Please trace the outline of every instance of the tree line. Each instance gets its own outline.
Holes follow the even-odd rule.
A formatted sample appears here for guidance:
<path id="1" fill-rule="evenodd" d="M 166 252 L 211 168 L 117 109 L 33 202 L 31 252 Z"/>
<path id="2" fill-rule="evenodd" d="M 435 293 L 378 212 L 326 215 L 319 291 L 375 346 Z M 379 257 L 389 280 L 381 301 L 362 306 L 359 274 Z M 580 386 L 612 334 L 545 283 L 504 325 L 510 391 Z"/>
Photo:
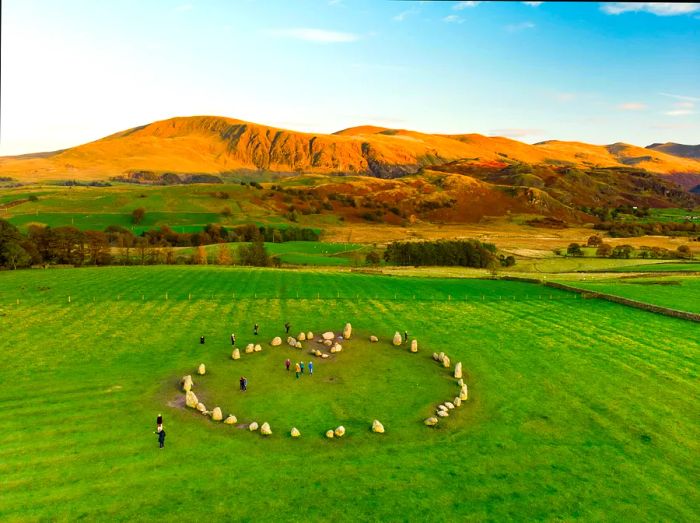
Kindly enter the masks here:
<path id="1" fill-rule="evenodd" d="M 496 245 L 489 243 L 483 243 L 477 240 L 445 240 L 412 242 L 408 241 L 391 242 L 384 253 L 384 259 L 389 263 L 401 266 L 457 266 L 492 269 L 498 266 L 511 266 L 515 264 L 515 258 L 511 256 L 498 255 Z"/>
<path id="2" fill-rule="evenodd" d="M 239 249 L 238 258 L 241 264 L 265 266 L 275 262 L 267 256 L 263 242 L 319 241 L 319 233 L 312 229 L 292 227 L 282 229 L 269 226 L 243 225 L 228 228 L 217 224 L 207 225 L 203 231 L 191 233 L 179 233 L 166 226 L 146 231 L 139 235 L 121 226 L 109 226 L 103 231 L 89 230 L 83 231 L 71 226 L 54 227 L 30 225 L 25 234 L 7 220 L 0 219 L 0 267 L 15 269 L 35 265 L 66 264 L 75 266 L 121 264 L 147 264 L 202 263 L 197 256 L 204 250 L 203 245 L 219 244 L 231 242 L 249 242 L 256 245 Z M 184 247 L 197 246 L 196 255 L 188 256 L 177 255 L 173 247 Z M 225 264 L 233 263 L 235 257 L 231 256 L 231 261 Z M 114 255 L 117 248 L 119 255 Z"/>

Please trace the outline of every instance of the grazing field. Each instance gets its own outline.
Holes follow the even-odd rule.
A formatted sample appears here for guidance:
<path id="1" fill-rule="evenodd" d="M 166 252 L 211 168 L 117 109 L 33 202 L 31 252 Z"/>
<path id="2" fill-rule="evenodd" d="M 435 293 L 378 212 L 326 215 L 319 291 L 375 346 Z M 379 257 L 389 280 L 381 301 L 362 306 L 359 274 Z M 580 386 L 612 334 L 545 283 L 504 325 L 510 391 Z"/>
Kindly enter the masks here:
<path id="1" fill-rule="evenodd" d="M 700 263 L 688 262 L 681 263 L 665 262 L 666 263 L 661 263 L 640 265 L 624 266 L 616 268 L 610 270 L 614 272 L 700 272 Z"/>
<path id="2" fill-rule="evenodd" d="M 654 277 L 634 278 L 622 278 L 564 282 L 583 289 L 615 295 L 639 301 L 683 311 L 700 313 L 700 277 L 681 277 L 659 275 Z"/>
<path id="3" fill-rule="evenodd" d="M 697 324 L 523 283 L 492 280 L 391 277 L 336 272 L 190 267 L 114 267 L 0 272 L 0 364 L 5 371 L 0 397 L 0 474 L 3 479 L 0 512 L 1 521 L 60 519 L 115 520 L 174 519 L 304 520 L 698 520 L 700 501 L 697 487 L 700 428 L 697 398 L 700 329 Z M 350 320 L 356 337 L 332 360 L 315 360 L 314 378 L 293 379 L 282 369 L 285 357 L 296 359 L 301 352 L 286 347 L 269 347 L 271 337 L 284 334 L 283 322 L 290 321 L 293 331 L 339 329 Z M 218 405 L 244 423 L 270 421 L 274 434 L 267 439 L 241 428 L 214 423 L 182 406 L 177 381 L 190 373 L 208 408 Z M 444 351 L 463 364 L 471 399 L 432 430 L 421 420 L 456 391 L 454 380 L 429 357 L 433 351 Z M 231 360 L 230 332 L 236 332 L 239 347 L 253 341 L 252 323 L 259 322 L 263 352 Z M 418 355 L 387 344 L 391 334 L 406 329 L 420 341 Z M 157 413 L 165 415 L 166 447 L 160 451 L 153 433 Z M 343 424 L 349 431 L 343 439 L 325 440 L 322 431 Z M 375 417 L 386 425 L 385 435 L 372 434 L 368 427 Z M 238 393 L 237 378 L 244 373 L 249 379 L 249 393 Z M 292 425 L 302 430 L 299 441 L 287 436 Z M 202 361 L 208 366 L 206 376 L 193 375 Z M 381 337 L 378 345 L 363 342 L 370 333 Z"/>

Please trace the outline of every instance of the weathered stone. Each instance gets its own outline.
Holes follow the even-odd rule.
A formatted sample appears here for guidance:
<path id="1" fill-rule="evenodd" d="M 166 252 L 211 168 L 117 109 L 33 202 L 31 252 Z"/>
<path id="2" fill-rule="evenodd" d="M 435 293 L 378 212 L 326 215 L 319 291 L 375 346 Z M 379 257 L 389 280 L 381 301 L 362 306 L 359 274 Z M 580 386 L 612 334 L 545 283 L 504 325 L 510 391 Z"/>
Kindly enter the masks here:
<path id="1" fill-rule="evenodd" d="M 260 431 L 262 435 L 271 435 L 272 433 L 271 428 L 268 422 L 264 422 L 260 427 Z"/>
<path id="2" fill-rule="evenodd" d="M 454 398 L 453 403 L 455 406 L 456 407 L 460 407 L 461 405 L 462 399 L 458 396 Z"/>
<path id="3" fill-rule="evenodd" d="M 424 422 L 425 425 L 429 426 L 433 426 L 437 425 L 439 420 L 438 419 L 437 417 L 428 417 Z"/>
<path id="4" fill-rule="evenodd" d="M 419 352 L 418 351 L 418 343 L 415 339 L 411 341 L 410 352 L 415 353 Z"/>
<path id="5" fill-rule="evenodd" d="M 315 354 L 318 358 L 319 357 L 322 355 L 321 351 L 317 349 L 316 351 L 315 349 Z"/>
<path id="6" fill-rule="evenodd" d="M 223 418 L 222 412 L 220 408 L 221 407 L 215 407 L 212 411 L 211 415 L 213 421 L 221 421 Z"/>
<path id="7" fill-rule="evenodd" d="M 330 439 L 334 438 L 335 434 L 333 430 L 327 430 L 325 436 Z"/>
<path id="8" fill-rule="evenodd" d="M 245 353 L 249 354 L 254 352 L 254 344 L 251 343 L 247 345 L 245 349 Z"/>
<path id="9" fill-rule="evenodd" d="M 192 408 L 196 408 L 199 402 L 197 397 L 193 391 L 188 391 L 185 396 L 186 406 Z"/>
<path id="10" fill-rule="evenodd" d="M 337 427 L 334 432 L 336 437 L 341 437 L 345 435 L 346 430 L 345 430 L 344 426 L 340 425 L 342 426 Z"/>
<path id="11" fill-rule="evenodd" d="M 296 348 L 301 349 L 303 348 L 301 342 L 297 341 L 296 346 Z"/>
<path id="12" fill-rule="evenodd" d="M 332 340 L 324 340 L 323 344 L 329 347 L 333 345 L 333 344 Z"/>
<path id="13" fill-rule="evenodd" d="M 330 348 L 330 352 L 331 354 L 335 354 L 337 351 L 335 347 L 336 346 L 334 346 Z"/>
<path id="14" fill-rule="evenodd" d="M 233 350 L 232 354 L 232 358 L 233 360 L 237 360 L 240 359 L 241 355 L 240 354 L 240 350 L 237 348 Z"/>
<path id="15" fill-rule="evenodd" d="M 203 403 L 199 402 L 198 402 L 196 406 L 196 409 L 200 412 L 204 413 L 207 410 L 205 405 Z"/>
<path id="16" fill-rule="evenodd" d="M 291 429 L 290 434 L 292 438 L 296 438 L 300 437 L 301 434 L 299 430 L 295 427 Z"/>
<path id="17" fill-rule="evenodd" d="M 442 417 L 448 417 L 449 415 L 449 413 L 447 411 L 439 410 L 437 411 L 436 412 L 437 416 Z"/>
<path id="18" fill-rule="evenodd" d="M 396 331 L 393 337 L 392 344 L 393 342 L 393 345 L 397 346 L 401 345 L 402 341 L 402 337 L 400 333 L 397 331 Z"/>
<path id="19" fill-rule="evenodd" d="M 271 341 L 271 346 L 280 346 L 282 343 L 281 337 L 277 336 L 279 337 L 272 338 L 274 339 Z"/>
<path id="20" fill-rule="evenodd" d="M 432 356 L 435 361 L 439 361 L 439 355 L 437 353 L 433 353 L 433 355 Z"/>
<path id="21" fill-rule="evenodd" d="M 306 341 L 306 335 L 304 332 L 300 332 L 297 337 L 297 340 L 300 341 Z"/>
<path id="22" fill-rule="evenodd" d="M 372 423 L 372 431 L 376 433 L 380 433 L 381 434 L 385 432 L 384 426 L 383 425 L 380 421 L 375 419 Z"/>
<path id="23" fill-rule="evenodd" d="M 262 350 L 262 348 L 260 344 L 256 344 L 254 347 L 254 351 L 257 352 L 263 351 Z"/>
<path id="24" fill-rule="evenodd" d="M 237 423 L 237 419 L 235 415 L 229 414 L 229 415 L 224 421 L 225 425 L 226 424 L 232 425 Z"/>
<path id="25" fill-rule="evenodd" d="M 442 361 L 443 367 L 445 368 L 449 368 L 451 364 L 450 359 L 448 356 L 445 356 Z"/>
<path id="26" fill-rule="evenodd" d="M 461 362 L 457 362 L 455 366 L 454 375 L 454 377 L 458 379 L 462 379 L 462 364 Z"/>
<path id="27" fill-rule="evenodd" d="M 332 340 L 335 338 L 335 334 L 332 332 L 329 331 L 322 334 L 322 338 L 325 340 Z"/>
<path id="28" fill-rule="evenodd" d="M 328 354 L 324 353 L 323 352 L 321 356 L 323 359 L 327 359 L 329 356 Z"/>
<path id="29" fill-rule="evenodd" d="M 350 323 L 346 323 L 346 324 L 343 330 L 343 338 L 346 339 L 350 339 L 352 334 L 352 327 Z"/>
<path id="30" fill-rule="evenodd" d="M 445 402 L 445 404 L 444 404 L 449 410 L 453 410 L 455 407 L 455 405 L 451 402 Z"/>
<path id="31" fill-rule="evenodd" d="M 464 385 L 464 381 L 463 379 L 459 379 L 457 383 L 458 383 L 458 386 L 462 387 Z"/>
<path id="32" fill-rule="evenodd" d="M 313 332 L 310 331 L 306 333 L 306 338 L 308 341 L 312 341 L 314 339 L 314 335 Z"/>
<path id="33" fill-rule="evenodd" d="M 462 401 L 464 401 L 468 400 L 468 389 L 466 384 L 464 384 L 461 389 L 460 392 L 459 396 Z"/>
<path id="34" fill-rule="evenodd" d="M 249 431 L 257 431 L 259 427 L 257 422 L 251 422 L 248 427 Z"/>
<path id="35" fill-rule="evenodd" d="M 187 392 L 191 390 L 193 385 L 194 385 L 192 379 L 191 375 L 185 375 L 181 380 L 182 391 Z"/>
<path id="36" fill-rule="evenodd" d="M 198 373 L 199 375 L 203 375 L 206 373 L 206 369 L 205 364 L 201 363 L 198 368 Z"/>
<path id="37" fill-rule="evenodd" d="M 376 336 L 372 335 L 371 334 L 370 339 L 369 337 L 370 342 L 374 343 L 378 342 L 378 338 Z"/>
<path id="38" fill-rule="evenodd" d="M 438 355 L 438 361 L 442 362 L 443 361 L 445 357 L 445 353 L 444 352 L 440 352 Z"/>
<path id="39" fill-rule="evenodd" d="M 337 353 L 342 351 L 342 345 L 338 344 L 340 343 L 335 343 L 333 347 Z"/>
<path id="40" fill-rule="evenodd" d="M 447 405 L 441 404 L 437 407 L 438 410 L 447 411 L 448 409 Z"/>
<path id="41" fill-rule="evenodd" d="M 295 346 L 296 348 L 297 341 L 295 338 L 291 337 L 289 337 L 287 341 L 290 346 L 294 348 Z"/>

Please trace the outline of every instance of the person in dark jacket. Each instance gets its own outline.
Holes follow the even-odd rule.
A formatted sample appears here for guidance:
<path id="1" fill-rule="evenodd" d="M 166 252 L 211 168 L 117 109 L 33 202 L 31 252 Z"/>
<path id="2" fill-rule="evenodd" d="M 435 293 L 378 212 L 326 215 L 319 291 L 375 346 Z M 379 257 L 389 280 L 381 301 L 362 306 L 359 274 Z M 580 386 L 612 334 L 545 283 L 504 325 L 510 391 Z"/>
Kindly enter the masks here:
<path id="1" fill-rule="evenodd" d="M 253 332 L 256 336 L 258 335 L 258 331 L 259 327 L 257 323 L 255 324 L 254 325 Z"/>
<path id="2" fill-rule="evenodd" d="M 158 431 L 162 430 L 163 420 L 162 414 L 159 414 L 157 417 L 157 431 Z"/>
<path id="3" fill-rule="evenodd" d="M 239 380 L 240 390 L 243 391 L 245 390 L 245 379 L 242 375 Z"/>
<path id="4" fill-rule="evenodd" d="M 200 344 L 205 344 L 205 338 L 204 336 L 200 336 Z"/>
<path id="5" fill-rule="evenodd" d="M 243 380 L 243 391 L 247 391 L 247 387 L 248 383 L 247 377 L 244 377 Z"/>
<path id="6" fill-rule="evenodd" d="M 303 361 L 299 364 L 300 366 L 300 370 L 301 374 L 304 374 L 304 363 Z"/>
<path id="7" fill-rule="evenodd" d="M 286 332 L 288 334 L 289 334 L 290 328 L 291 326 L 289 322 L 286 322 L 284 326 L 285 326 Z"/>
<path id="8" fill-rule="evenodd" d="M 160 448 L 164 448 L 164 443 L 166 434 L 164 430 L 161 429 L 158 433 L 158 438 L 159 446 Z"/>
<path id="9" fill-rule="evenodd" d="M 232 333 L 231 336 L 231 342 L 232 346 L 235 346 L 236 339 L 235 337 L 235 333 Z"/>

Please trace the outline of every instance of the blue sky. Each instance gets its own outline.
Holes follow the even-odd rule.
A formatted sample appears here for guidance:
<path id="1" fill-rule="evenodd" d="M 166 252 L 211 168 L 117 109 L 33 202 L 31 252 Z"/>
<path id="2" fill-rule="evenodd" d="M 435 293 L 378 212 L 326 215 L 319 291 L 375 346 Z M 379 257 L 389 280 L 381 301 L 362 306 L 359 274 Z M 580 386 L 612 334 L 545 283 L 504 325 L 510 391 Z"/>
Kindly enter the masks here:
<path id="1" fill-rule="evenodd" d="M 658 140 L 700 144 L 700 4 L 488 2 L 416 2 L 365 0 L 181 0 L 176 1 L 8 0 L 3 1 L 0 121 L 0 155 L 71 147 L 134 126 L 174 116 L 204 114 L 227 116 L 291 129 L 327 133 L 354 125 L 371 124 L 429 132 L 504 135 L 531 143 L 548 139 L 575 140 L 601 144 L 622 141 L 645 146 Z"/>

